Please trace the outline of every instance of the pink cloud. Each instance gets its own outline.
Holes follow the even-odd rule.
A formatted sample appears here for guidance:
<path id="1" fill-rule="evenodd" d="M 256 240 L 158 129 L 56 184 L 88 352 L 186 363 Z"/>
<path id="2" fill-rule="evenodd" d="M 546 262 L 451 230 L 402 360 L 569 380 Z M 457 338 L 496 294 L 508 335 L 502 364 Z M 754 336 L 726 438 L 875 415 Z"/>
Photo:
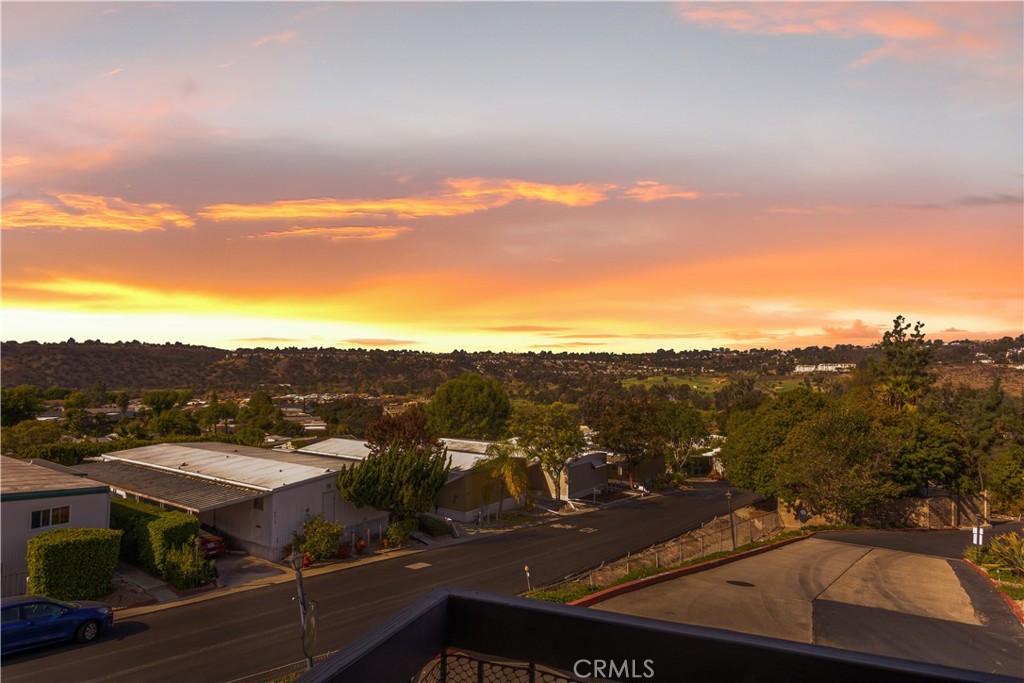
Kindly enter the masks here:
<path id="1" fill-rule="evenodd" d="M 703 196 L 698 192 L 660 183 L 650 180 L 638 180 L 633 188 L 626 191 L 626 196 L 640 202 L 651 202 L 669 199 L 696 199 Z"/>
<path id="2" fill-rule="evenodd" d="M 851 65 L 857 68 L 888 57 L 908 61 L 927 60 L 950 54 L 972 54 L 980 56 L 1002 50 L 1019 50 L 1020 9 L 1012 3 L 920 3 L 899 6 L 878 2 L 844 3 L 764 2 L 766 3 L 680 4 L 678 12 L 683 20 L 703 26 L 732 32 L 779 36 L 790 35 L 832 35 L 844 39 L 873 37 L 882 41 L 880 46 L 868 52 Z"/>
<path id="3" fill-rule="evenodd" d="M 298 37 L 299 34 L 295 31 L 285 31 L 277 34 L 263 36 L 251 43 L 251 47 L 256 48 L 269 44 L 286 44 L 294 42 Z"/>

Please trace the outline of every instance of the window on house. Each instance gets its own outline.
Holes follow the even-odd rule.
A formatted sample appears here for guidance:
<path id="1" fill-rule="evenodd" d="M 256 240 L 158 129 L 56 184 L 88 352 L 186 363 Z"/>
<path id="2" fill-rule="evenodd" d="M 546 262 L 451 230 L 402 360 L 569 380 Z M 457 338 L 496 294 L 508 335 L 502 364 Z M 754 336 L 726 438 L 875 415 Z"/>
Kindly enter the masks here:
<path id="1" fill-rule="evenodd" d="M 31 516 L 31 528 L 33 529 L 65 524 L 69 523 L 70 517 L 70 506 L 62 506 L 60 507 L 43 509 L 32 511 Z"/>
<path id="2" fill-rule="evenodd" d="M 264 508 L 264 502 L 263 498 L 254 498 L 253 501 L 253 509 L 262 511 Z"/>

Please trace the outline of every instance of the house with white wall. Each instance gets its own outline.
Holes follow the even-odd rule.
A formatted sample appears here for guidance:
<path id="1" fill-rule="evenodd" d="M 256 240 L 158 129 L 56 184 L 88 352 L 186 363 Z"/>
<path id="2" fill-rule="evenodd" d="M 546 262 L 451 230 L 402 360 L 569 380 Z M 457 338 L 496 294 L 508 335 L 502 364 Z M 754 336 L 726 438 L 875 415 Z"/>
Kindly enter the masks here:
<path id="1" fill-rule="evenodd" d="M 201 522 L 226 537 L 230 545 L 255 556 L 279 562 L 307 517 L 323 514 L 326 519 L 345 525 L 347 534 L 365 535 L 388 527 L 388 513 L 371 508 L 357 508 L 343 498 L 336 485 L 337 472 L 353 463 L 342 459 L 211 442 L 161 444 L 104 454 L 99 460 L 77 466 L 91 478 L 108 484 L 117 495 L 195 514 Z"/>
<path id="2" fill-rule="evenodd" d="M 52 529 L 78 527 L 85 528 L 109 528 L 111 490 L 108 486 L 76 474 L 68 468 L 44 461 L 29 461 L 0 456 L 0 517 L 2 524 L 0 560 L 2 580 L 2 597 L 26 593 L 27 565 L 27 542 L 31 537 Z"/>

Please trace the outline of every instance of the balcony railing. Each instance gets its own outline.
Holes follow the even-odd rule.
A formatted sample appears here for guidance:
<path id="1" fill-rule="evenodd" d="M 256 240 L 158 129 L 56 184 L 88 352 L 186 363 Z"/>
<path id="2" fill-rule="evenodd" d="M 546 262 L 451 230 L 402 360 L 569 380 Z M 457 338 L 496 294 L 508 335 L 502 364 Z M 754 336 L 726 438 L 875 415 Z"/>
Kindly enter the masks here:
<path id="1" fill-rule="evenodd" d="M 381 682 L 480 683 L 495 681 L 583 681 L 748 681 L 911 682 L 968 681 L 1009 683 L 1020 679 L 721 630 L 660 621 L 497 594 L 440 588 L 408 606 L 375 630 L 358 639 L 299 677 L 300 683 L 364 683 Z"/>

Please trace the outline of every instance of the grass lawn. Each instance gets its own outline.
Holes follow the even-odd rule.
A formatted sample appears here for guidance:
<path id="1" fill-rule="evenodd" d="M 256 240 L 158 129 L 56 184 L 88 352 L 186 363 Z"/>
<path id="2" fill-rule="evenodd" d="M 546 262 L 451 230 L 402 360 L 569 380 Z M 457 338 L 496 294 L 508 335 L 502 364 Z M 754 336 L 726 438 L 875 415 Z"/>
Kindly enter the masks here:
<path id="1" fill-rule="evenodd" d="M 729 382 L 728 378 L 721 377 L 687 376 L 666 376 L 662 375 L 641 379 L 631 378 L 622 380 L 622 384 L 626 388 L 641 386 L 648 388 L 655 386 L 661 386 L 668 385 L 673 386 L 688 385 L 697 392 L 712 393 L 726 386 Z"/>

